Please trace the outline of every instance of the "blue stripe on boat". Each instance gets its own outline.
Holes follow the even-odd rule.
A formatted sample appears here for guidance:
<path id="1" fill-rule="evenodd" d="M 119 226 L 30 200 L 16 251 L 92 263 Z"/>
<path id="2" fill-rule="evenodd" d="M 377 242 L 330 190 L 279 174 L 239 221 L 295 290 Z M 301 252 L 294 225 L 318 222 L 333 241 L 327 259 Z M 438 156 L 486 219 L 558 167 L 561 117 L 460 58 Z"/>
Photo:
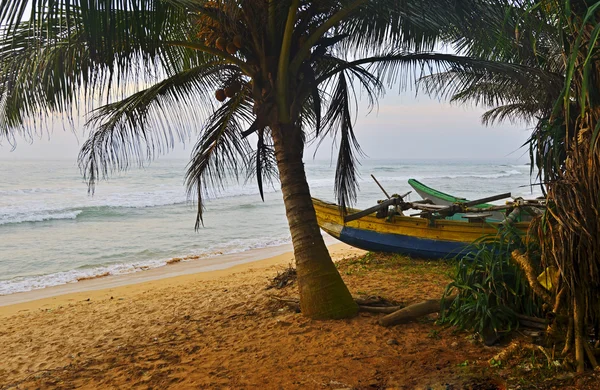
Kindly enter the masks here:
<path id="1" fill-rule="evenodd" d="M 344 226 L 341 232 L 339 239 L 348 244 L 365 250 L 372 251 L 399 253 L 421 258 L 437 259 L 444 258 L 451 258 L 462 252 L 468 245 L 460 242 L 442 241 L 414 237 L 403 235 L 381 233 Z"/>

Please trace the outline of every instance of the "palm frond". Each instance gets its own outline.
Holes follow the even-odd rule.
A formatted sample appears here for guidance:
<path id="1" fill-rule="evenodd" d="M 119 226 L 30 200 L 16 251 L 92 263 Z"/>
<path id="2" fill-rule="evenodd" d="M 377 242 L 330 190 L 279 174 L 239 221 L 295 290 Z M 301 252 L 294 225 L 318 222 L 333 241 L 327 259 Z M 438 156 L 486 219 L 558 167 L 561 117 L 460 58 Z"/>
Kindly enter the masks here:
<path id="1" fill-rule="evenodd" d="M 186 38 L 191 30 L 188 17 L 184 10 L 157 2 L 126 2 L 120 5 L 109 1 L 104 2 L 82 3 L 55 1 L 49 9 L 42 7 L 48 3 L 43 1 L 34 6 L 29 20 L 2 26 L 0 33 L 0 93 L 2 104 L 0 108 L 1 134 L 7 137 L 8 133 L 33 131 L 31 123 L 23 124 L 36 113 L 41 117 L 60 112 L 68 118 L 73 114 L 72 109 L 83 105 L 86 111 L 104 101 L 116 100 L 131 92 L 131 86 L 136 83 L 147 84 L 160 74 L 169 76 L 207 61 L 207 56 L 194 50 L 165 45 L 164 41 Z M 16 15 L 17 9 L 4 2 L 0 6 L 0 13 L 8 22 Z"/>
<path id="2" fill-rule="evenodd" d="M 534 103 L 529 104 L 527 103 L 511 103 L 509 104 L 504 104 L 486 111 L 481 118 L 482 123 L 488 125 L 508 121 L 514 124 L 517 124 L 523 121 L 530 123 L 539 120 L 539 116 L 534 115 L 539 111 L 539 106 Z"/>
<path id="3" fill-rule="evenodd" d="M 393 47 L 417 51 L 432 50 L 439 41 L 440 33 L 439 23 L 431 17 L 434 4 L 442 3 L 442 1 L 373 0 L 367 1 L 350 17 L 344 20 L 337 29 L 337 34 L 347 34 L 348 38 L 340 44 L 340 49 L 347 52 L 354 53 L 361 57 L 371 56 L 375 51 Z"/>
<path id="4" fill-rule="evenodd" d="M 358 86 L 365 92 L 368 103 L 368 109 L 373 108 L 378 100 L 384 93 L 384 84 L 378 77 L 370 72 L 362 66 L 353 64 L 342 59 L 331 56 L 323 56 L 319 61 L 328 63 L 326 67 L 321 66 L 321 72 L 329 70 L 328 74 L 333 74 L 339 69 L 343 69 L 350 84 L 353 85 L 357 82 Z M 322 89 L 328 89 L 330 84 L 335 82 L 333 78 L 327 77 L 326 79 L 327 74 L 320 76 L 317 81 L 323 80 Z"/>
<path id="5" fill-rule="evenodd" d="M 324 118 L 325 131 L 321 137 L 325 137 L 328 134 L 332 134 L 335 140 L 339 135 L 339 150 L 337 159 L 334 192 L 343 213 L 345 213 L 346 209 L 356 201 L 358 187 L 357 158 L 356 154 L 363 154 L 354 133 L 352 117 L 351 96 L 353 92 L 344 71 L 338 75 L 338 81 L 333 91 L 330 99 L 329 106 Z M 356 95 L 354 99 L 356 102 Z"/>
<path id="6" fill-rule="evenodd" d="M 537 68 L 533 69 L 523 65 L 469 58 L 458 58 L 447 63 L 449 70 L 428 75 L 420 78 L 418 82 L 419 88 L 423 88 L 427 94 L 461 103 L 470 103 L 487 108 L 495 108 L 499 106 L 513 107 L 513 109 L 495 110 L 482 118 L 484 123 L 490 124 L 497 120 L 506 119 L 514 120 L 521 119 L 531 122 L 538 118 L 548 116 L 562 88 L 563 79 L 561 74 Z M 497 115 L 502 112 L 509 115 Z"/>
<path id="7" fill-rule="evenodd" d="M 139 92 L 135 93 L 123 100 L 105 105 L 94 111 L 88 122 L 88 126 L 96 128 L 82 147 L 79 158 L 80 166 L 92 192 L 98 179 L 105 178 L 111 171 L 128 169 L 131 160 L 135 160 L 139 165 L 172 148 L 175 141 L 185 142 L 193 130 L 194 124 L 199 122 L 213 110 L 211 91 L 221 87 L 224 74 L 237 75 L 240 71 L 235 67 L 223 65 L 217 62 L 207 64 L 177 74 Z M 188 104 L 191 100 L 200 104 Z"/>
<path id="8" fill-rule="evenodd" d="M 278 172 L 273 143 L 269 133 L 265 127 L 257 130 L 257 147 L 251 154 L 248 160 L 247 173 L 247 179 L 255 178 L 257 182 L 258 187 L 261 198 L 264 202 L 264 184 L 266 183 L 271 184 L 278 179 Z"/>
<path id="9" fill-rule="evenodd" d="M 310 112 L 314 113 L 314 127 L 316 136 L 318 136 L 321 130 L 322 113 L 321 109 L 322 101 L 319 89 L 315 83 L 311 89 L 311 94 L 310 99 L 312 103 Z"/>
<path id="10" fill-rule="evenodd" d="M 196 222 L 196 230 L 200 227 L 203 221 L 202 217 L 205 197 L 218 192 L 224 187 L 224 183 L 232 179 L 237 180 L 248 165 L 247 159 L 251 154 L 248 139 L 241 136 L 243 130 L 253 120 L 252 105 L 247 95 L 247 91 L 243 91 L 225 103 L 207 120 L 199 140 L 192 151 L 192 157 L 186 173 L 186 185 L 189 199 L 196 199 L 198 207 Z"/>

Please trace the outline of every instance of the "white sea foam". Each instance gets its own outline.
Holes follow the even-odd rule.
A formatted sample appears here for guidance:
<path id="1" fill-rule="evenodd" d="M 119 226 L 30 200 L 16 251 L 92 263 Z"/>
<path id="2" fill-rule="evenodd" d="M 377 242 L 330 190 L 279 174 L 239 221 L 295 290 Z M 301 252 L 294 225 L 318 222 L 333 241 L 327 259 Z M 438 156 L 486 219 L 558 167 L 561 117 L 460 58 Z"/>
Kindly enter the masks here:
<path id="1" fill-rule="evenodd" d="M 93 278 L 134 273 L 167 265 L 170 259 L 161 259 L 159 260 L 146 260 L 123 264 L 115 264 L 79 269 L 42 275 L 23 277 L 18 277 L 7 280 L 0 280 L 0 295 L 5 295 L 72 283 Z M 261 240 L 250 239 L 242 240 L 238 239 L 210 247 L 203 251 L 181 256 L 183 260 L 198 261 L 207 258 L 212 258 L 220 255 L 240 253 L 250 250 L 277 246 L 290 243 L 291 239 L 288 235 L 277 238 L 269 238 Z"/>
<path id="2" fill-rule="evenodd" d="M 0 192 L 3 196 L 0 200 L 0 225 L 4 224 L 26 222 L 36 222 L 54 220 L 75 219 L 84 210 L 95 207 L 122 208 L 142 208 L 157 207 L 181 204 L 188 202 L 183 186 L 179 183 L 154 185 L 146 184 L 109 186 L 98 190 L 94 196 L 88 196 L 84 186 L 78 183 L 76 187 L 36 188 L 13 189 Z M 385 166 L 386 175 L 377 177 L 380 182 L 405 182 L 412 177 L 423 180 L 458 179 L 462 178 L 485 179 L 496 179 L 513 176 L 528 175 L 528 166 L 523 166 L 523 170 L 514 169 L 486 172 L 452 173 L 451 168 L 427 173 L 418 167 L 399 167 L 395 168 L 398 173 L 393 176 L 393 167 Z M 229 183 L 222 191 L 211 192 L 206 199 L 210 200 L 259 195 L 256 183 L 251 182 L 243 183 Z M 310 188 L 317 189 L 333 188 L 333 172 L 322 172 L 309 179 Z M 279 191 L 278 186 L 265 186 L 264 193 L 273 193 Z M 359 181 L 362 185 L 372 183 L 372 179 L 367 175 L 363 175 Z"/>
<path id="3" fill-rule="evenodd" d="M 30 194 L 46 194 L 59 193 L 65 190 L 61 188 L 56 189 L 48 188 L 24 188 L 22 189 L 0 190 L 0 196 L 11 196 L 16 195 L 20 196 Z"/>
<path id="4" fill-rule="evenodd" d="M 71 211 L 61 210 L 55 211 L 49 210 L 40 212 L 26 213 L 0 214 L 0 225 L 14 223 L 35 222 L 39 222 L 51 220 L 61 220 L 76 219 L 78 215 L 82 213 L 82 210 L 75 210 Z"/>
<path id="5" fill-rule="evenodd" d="M 524 175 L 523 171 L 513 170 L 506 171 L 506 170 L 498 173 L 480 174 L 460 174 L 452 175 L 438 176 L 434 176 L 433 178 L 451 179 L 464 178 L 468 178 L 491 179 L 496 179 L 500 178 L 513 176 L 518 175 Z"/>
<path id="6" fill-rule="evenodd" d="M 189 203 L 183 188 L 150 191 L 133 191 L 124 188 L 121 192 L 114 192 L 106 194 L 97 194 L 93 196 L 65 196 L 64 192 L 55 198 L 29 198 L 27 202 L 23 199 L 17 200 L 18 191 L 12 192 L 15 198 L 11 204 L 7 201 L 5 206 L 0 202 L 0 225 L 4 224 L 26 222 L 37 222 L 50 220 L 75 219 L 84 210 L 103 207 L 110 208 L 144 208 L 168 206 Z M 249 183 L 245 185 L 241 184 L 232 185 L 220 191 L 211 192 L 204 200 L 211 201 L 218 199 L 252 196 L 258 196 L 259 192 L 255 183 Z M 314 180 L 310 182 L 312 188 L 332 187 L 332 178 Z M 264 193 L 274 193 L 280 191 L 276 186 L 264 186 Z"/>
<path id="7" fill-rule="evenodd" d="M 496 179 L 514 176 L 527 175 L 529 174 L 515 169 L 511 170 L 504 170 L 500 172 L 475 174 L 470 173 L 454 174 L 447 174 L 443 175 L 435 174 L 428 174 L 416 173 L 412 175 L 382 176 L 376 178 L 381 182 L 385 181 L 388 182 L 405 182 L 412 178 L 419 180 L 430 180 L 467 178 L 480 179 Z M 372 181 L 372 178 L 361 180 L 367 182 Z"/>
<path id="8" fill-rule="evenodd" d="M 153 191 L 127 191 L 110 193 L 106 195 L 72 197 L 62 194 L 53 198 L 47 197 L 38 197 L 22 198 L 15 195 L 19 192 L 13 193 L 13 199 L 0 203 L 0 225 L 4 224 L 26 222 L 37 222 L 51 220 L 74 219 L 84 210 L 95 208 L 145 208 L 175 205 L 189 203 L 183 189 L 168 189 Z M 230 187 L 205 198 L 209 200 L 256 195 L 258 195 L 258 189 L 252 184 L 246 186 L 238 185 Z M 265 187 L 265 193 L 272 193 L 278 190 L 271 187 Z"/>
<path id="9" fill-rule="evenodd" d="M 29 277 L 19 277 L 4 281 L 0 281 L 0 295 L 6 295 L 20 292 L 24 292 L 54 286 L 77 282 L 83 279 L 89 279 L 105 275 L 114 275 L 125 274 L 159 267 L 165 265 L 167 261 L 155 261 L 157 260 L 126 264 L 120 264 L 110 265 L 85 269 L 78 269 L 67 271 Z"/>

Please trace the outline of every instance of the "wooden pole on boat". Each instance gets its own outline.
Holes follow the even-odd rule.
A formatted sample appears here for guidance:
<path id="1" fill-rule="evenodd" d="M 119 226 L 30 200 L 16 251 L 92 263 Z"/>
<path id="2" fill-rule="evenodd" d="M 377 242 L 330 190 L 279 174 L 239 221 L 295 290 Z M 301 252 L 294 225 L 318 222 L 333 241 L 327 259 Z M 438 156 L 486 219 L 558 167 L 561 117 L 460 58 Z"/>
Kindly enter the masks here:
<path id="1" fill-rule="evenodd" d="M 464 212 L 464 209 L 473 206 L 489 202 L 503 199 L 511 197 L 511 193 L 505 193 L 501 194 L 488 197 L 466 202 L 458 204 L 453 204 L 446 207 L 442 209 L 437 210 L 437 213 L 444 215 L 451 215 L 458 212 Z"/>
<path id="2" fill-rule="evenodd" d="M 467 207 L 473 206 L 489 202 L 503 199 L 511 197 L 511 193 L 509 192 L 510 193 L 506 193 L 488 197 L 475 200 L 463 203 L 461 204 Z"/>
<path id="3" fill-rule="evenodd" d="M 388 199 L 391 199 L 390 195 L 389 195 L 383 187 L 374 176 L 372 173 L 371 176 L 375 182 L 379 187 Z"/>
<path id="4" fill-rule="evenodd" d="M 391 205 L 395 205 L 399 202 L 402 202 L 402 200 L 398 198 L 392 198 L 378 204 L 378 205 L 371 207 L 350 215 L 344 216 L 344 222 L 346 223 L 355 220 L 373 213 L 383 208 L 386 208 Z"/>
<path id="5" fill-rule="evenodd" d="M 372 173 L 371 176 L 376 183 L 388 199 L 389 199 L 393 198 L 389 195 L 383 187 L 374 176 Z M 405 197 L 411 193 L 412 193 L 412 190 L 411 190 L 402 195 L 397 195 L 396 193 L 393 197 L 398 197 L 401 199 L 405 198 Z"/>
<path id="6" fill-rule="evenodd" d="M 409 191 L 403 194 L 404 195 L 399 195 L 399 198 L 402 199 L 409 195 L 409 194 L 413 192 L 411 191 L 413 190 Z"/>

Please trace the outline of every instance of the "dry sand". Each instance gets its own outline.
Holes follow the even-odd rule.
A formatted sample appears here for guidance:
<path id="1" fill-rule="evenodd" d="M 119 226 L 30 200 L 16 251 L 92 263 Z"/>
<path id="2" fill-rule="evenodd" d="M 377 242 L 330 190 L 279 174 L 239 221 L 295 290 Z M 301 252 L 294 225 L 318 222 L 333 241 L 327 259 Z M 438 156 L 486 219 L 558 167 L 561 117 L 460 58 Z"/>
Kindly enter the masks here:
<path id="1" fill-rule="evenodd" d="M 214 388 L 219 389 L 369 389 L 386 388 L 409 389 L 459 389 L 463 388 L 494 389 L 497 378 L 489 372 L 488 359 L 499 351 L 501 347 L 483 348 L 467 334 L 436 326 L 432 317 L 410 324 L 387 328 L 377 325 L 378 314 L 361 313 L 356 318 L 340 321 L 312 321 L 272 298 L 297 295 L 296 285 L 279 290 L 265 290 L 269 280 L 292 261 L 292 252 L 264 260 L 240 265 L 224 270 L 191 274 L 134 284 L 108 278 L 77 283 L 82 291 L 0 307 L 0 388 L 38 389 L 55 388 L 121 389 L 125 388 L 162 389 Z M 339 259 L 338 268 L 353 294 L 380 295 L 407 304 L 426 298 L 439 297 L 448 281 L 448 267 L 440 263 L 376 255 L 356 257 L 361 251 L 340 244 L 329 247 L 333 257 Z M 121 283 L 118 287 L 90 290 L 97 287 L 97 283 Z M 484 374 L 473 380 L 473 370 Z"/>

